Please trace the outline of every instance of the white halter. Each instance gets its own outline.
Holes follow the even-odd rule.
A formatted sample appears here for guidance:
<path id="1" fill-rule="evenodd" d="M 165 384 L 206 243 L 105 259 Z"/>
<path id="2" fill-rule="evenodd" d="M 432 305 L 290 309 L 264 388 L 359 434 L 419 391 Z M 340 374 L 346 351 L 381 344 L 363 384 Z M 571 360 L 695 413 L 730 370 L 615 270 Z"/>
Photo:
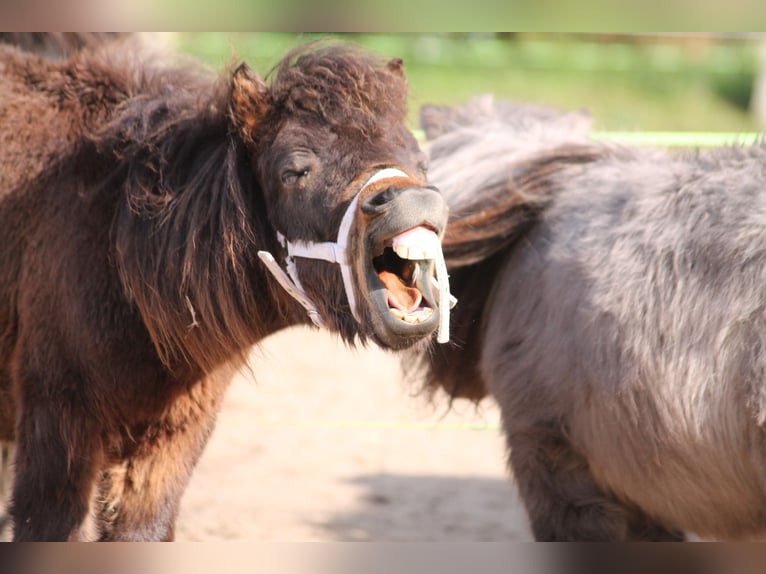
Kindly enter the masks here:
<path id="1" fill-rule="evenodd" d="M 347 297 L 353 317 L 360 323 L 360 318 L 355 293 L 350 259 L 348 255 L 348 245 L 350 234 L 361 193 L 371 185 L 381 180 L 396 177 L 408 177 L 407 173 L 395 168 L 384 168 L 373 174 L 364 184 L 346 209 L 339 228 L 337 241 L 319 243 L 299 241 L 290 242 L 278 231 L 277 238 L 287 251 L 286 262 L 286 274 L 269 251 L 258 251 L 258 255 L 283 288 L 306 309 L 309 317 L 316 326 L 323 327 L 324 323 L 317 308 L 306 293 L 300 281 L 294 258 L 299 257 L 322 260 L 339 264 Z M 440 303 L 440 320 L 438 341 L 442 343 L 449 341 L 449 317 L 450 299 L 448 279 L 443 256 L 440 250 L 436 262 Z"/>

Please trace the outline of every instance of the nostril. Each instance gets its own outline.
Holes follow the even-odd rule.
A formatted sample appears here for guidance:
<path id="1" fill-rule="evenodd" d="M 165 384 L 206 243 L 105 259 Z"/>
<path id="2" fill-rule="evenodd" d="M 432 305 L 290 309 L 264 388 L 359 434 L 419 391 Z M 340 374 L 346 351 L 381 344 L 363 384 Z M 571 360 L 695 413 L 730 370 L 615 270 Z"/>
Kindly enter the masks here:
<path id="1" fill-rule="evenodd" d="M 370 196 L 363 200 L 361 206 L 362 212 L 368 215 L 373 215 L 379 212 L 387 204 L 392 201 L 400 189 L 393 186 L 391 186 L 386 189 Z"/>

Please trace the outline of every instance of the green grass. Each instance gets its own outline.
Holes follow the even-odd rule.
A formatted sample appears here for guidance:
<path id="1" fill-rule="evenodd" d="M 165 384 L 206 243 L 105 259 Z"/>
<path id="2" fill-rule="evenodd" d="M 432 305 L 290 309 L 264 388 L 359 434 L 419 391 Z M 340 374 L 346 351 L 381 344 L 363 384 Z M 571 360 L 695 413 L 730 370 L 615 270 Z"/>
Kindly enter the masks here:
<path id="1" fill-rule="evenodd" d="M 704 38 L 627 41 L 620 37 L 610 40 L 580 36 L 521 35 L 510 38 L 493 35 L 403 34 L 336 35 L 358 43 L 384 56 L 404 58 L 411 87 L 410 124 L 417 128 L 418 109 L 425 103 L 457 104 L 479 94 L 492 92 L 498 97 L 546 104 L 565 109 L 588 108 L 594 117 L 595 128 L 603 130 L 690 131 L 752 131 L 758 129 L 747 108 L 757 64 L 756 47 L 751 41 L 714 41 Z M 281 33 L 195 34 L 183 33 L 178 38 L 180 47 L 221 68 L 236 59 L 246 59 L 260 74 L 265 74 L 288 49 L 320 36 Z"/>

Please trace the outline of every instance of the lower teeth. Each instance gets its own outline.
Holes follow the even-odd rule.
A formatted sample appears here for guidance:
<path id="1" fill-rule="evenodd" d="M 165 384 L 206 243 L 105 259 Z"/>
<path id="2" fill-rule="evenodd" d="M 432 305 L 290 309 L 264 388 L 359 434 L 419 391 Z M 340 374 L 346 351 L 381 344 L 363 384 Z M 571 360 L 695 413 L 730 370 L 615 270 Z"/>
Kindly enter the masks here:
<path id="1" fill-rule="evenodd" d="M 429 308 L 421 308 L 411 313 L 406 313 L 400 309 L 390 308 L 389 310 L 391 314 L 405 322 L 411 324 L 418 324 L 423 322 L 433 314 L 433 309 Z"/>

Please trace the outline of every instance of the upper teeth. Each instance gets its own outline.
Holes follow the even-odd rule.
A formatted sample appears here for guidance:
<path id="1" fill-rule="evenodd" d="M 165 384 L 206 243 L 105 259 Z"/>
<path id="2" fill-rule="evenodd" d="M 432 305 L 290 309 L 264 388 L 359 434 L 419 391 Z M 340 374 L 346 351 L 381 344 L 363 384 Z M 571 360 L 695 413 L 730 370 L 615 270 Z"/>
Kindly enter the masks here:
<path id="1" fill-rule="evenodd" d="M 410 260 L 415 260 L 434 259 L 435 254 L 424 247 L 420 246 L 413 246 L 400 245 L 394 246 L 394 250 L 397 255 L 403 259 Z"/>
<path id="2" fill-rule="evenodd" d="M 441 247 L 439 238 L 434 232 L 422 227 L 418 227 L 405 232 L 396 236 L 392 240 L 392 247 L 395 253 L 403 259 L 414 260 L 435 259 L 441 251 Z"/>

